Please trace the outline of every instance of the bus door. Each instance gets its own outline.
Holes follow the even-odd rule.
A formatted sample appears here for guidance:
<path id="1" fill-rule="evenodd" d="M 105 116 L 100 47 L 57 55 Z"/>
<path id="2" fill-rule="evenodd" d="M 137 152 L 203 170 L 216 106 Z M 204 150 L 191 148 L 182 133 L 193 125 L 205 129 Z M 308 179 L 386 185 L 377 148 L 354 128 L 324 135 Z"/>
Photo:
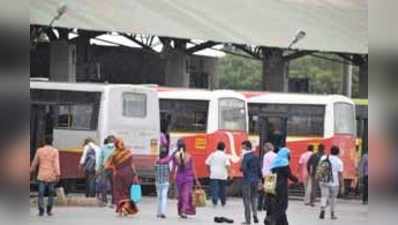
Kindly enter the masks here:
<path id="1" fill-rule="evenodd" d="M 368 149 L 368 118 L 360 118 L 360 125 L 361 129 L 360 130 L 359 137 L 361 140 L 361 147 L 360 145 L 361 152 L 361 156 L 366 153 L 367 153 Z"/>
<path id="2" fill-rule="evenodd" d="M 269 142 L 273 144 L 277 148 L 281 147 L 286 145 L 287 129 L 287 124 L 288 116 L 284 113 L 272 113 L 268 114 L 263 114 L 259 116 L 259 135 L 260 145 L 259 153 L 261 157 L 264 152 L 263 147 L 265 143 Z"/>
<path id="3" fill-rule="evenodd" d="M 356 110 L 357 118 L 356 116 L 357 128 L 357 149 L 359 152 L 358 157 L 362 157 L 363 153 L 367 153 L 368 147 L 368 111 L 367 107 L 361 105 L 357 106 L 356 105 Z"/>
<path id="4" fill-rule="evenodd" d="M 39 104 L 32 104 L 31 107 L 30 131 L 30 144 L 31 142 L 30 151 L 30 160 L 32 161 L 38 147 L 44 141 L 45 137 L 53 137 L 54 121 L 54 117 L 53 108 L 51 105 Z"/>

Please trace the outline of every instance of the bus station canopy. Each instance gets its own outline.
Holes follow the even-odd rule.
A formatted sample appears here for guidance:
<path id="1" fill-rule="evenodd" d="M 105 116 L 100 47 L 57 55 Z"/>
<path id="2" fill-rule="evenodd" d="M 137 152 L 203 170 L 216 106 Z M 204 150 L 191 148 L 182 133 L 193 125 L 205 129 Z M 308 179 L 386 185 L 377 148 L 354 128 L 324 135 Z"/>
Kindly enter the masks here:
<path id="1" fill-rule="evenodd" d="M 48 25 L 57 14 L 57 9 L 66 4 L 66 12 L 53 25 L 57 27 L 74 28 L 89 30 L 147 34 L 185 39 L 208 40 L 220 42 L 282 48 L 288 48 L 298 30 L 306 31 L 306 36 L 293 47 L 297 49 L 306 50 L 362 54 L 368 54 L 368 0 L 115 0 L 109 1 L 87 0 L 30 0 L 30 24 L 35 25 Z"/>

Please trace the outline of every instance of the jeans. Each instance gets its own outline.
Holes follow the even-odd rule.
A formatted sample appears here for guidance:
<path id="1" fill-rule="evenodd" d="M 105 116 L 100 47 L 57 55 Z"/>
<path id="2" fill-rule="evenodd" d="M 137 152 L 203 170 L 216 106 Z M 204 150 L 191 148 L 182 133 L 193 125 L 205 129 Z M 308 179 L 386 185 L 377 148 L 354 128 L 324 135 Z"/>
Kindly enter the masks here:
<path id="1" fill-rule="evenodd" d="M 157 214 L 158 216 L 165 215 L 166 211 L 168 196 L 168 192 L 170 184 L 167 182 L 168 183 L 158 184 L 157 182 L 156 187 L 157 193 L 158 207 Z"/>
<path id="2" fill-rule="evenodd" d="M 328 184 L 322 183 L 320 183 L 321 191 L 321 196 L 322 194 L 321 201 L 321 210 L 324 211 L 327 207 L 328 202 L 330 205 L 331 212 L 334 213 L 335 211 L 336 201 L 339 191 L 339 187 L 337 186 L 332 186 Z"/>
<path id="3" fill-rule="evenodd" d="M 104 204 L 108 204 L 108 194 L 111 189 L 111 173 L 107 171 L 103 171 L 98 175 L 97 180 L 97 190 L 99 200 L 103 202 Z"/>
<path id="4" fill-rule="evenodd" d="M 242 186 L 242 190 L 244 206 L 245 216 L 246 223 L 251 224 L 251 215 L 253 212 L 253 217 L 257 217 L 257 204 L 258 184 L 256 183 L 250 183 L 244 182 Z"/>
<path id="5" fill-rule="evenodd" d="M 318 196 L 319 190 L 319 183 L 313 175 L 311 178 L 311 202 L 314 203 L 315 203 Z"/>
<path id="6" fill-rule="evenodd" d="M 38 202 L 38 207 L 40 211 L 43 211 L 45 208 L 44 198 L 45 194 L 46 188 L 48 188 L 48 194 L 47 211 L 51 211 L 52 208 L 54 203 L 55 184 L 56 183 L 49 182 L 39 181 L 38 186 L 39 191 Z"/>
<path id="7" fill-rule="evenodd" d="M 226 180 L 212 179 L 211 178 L 210 185 L 211 193 L 213 205 L 215 205 L 215 207 L 218 203 L 219 198 L 223 207 L 226 203 L 226 190 L 227 182 Z"/>
<path id="8" fill-rule="evenodd" d="M 87 198 L 92 197 L 96 197 L 96 180 L 95 173 L 91 174 L 86 174 L 86 185 L 85 194 Z"/>

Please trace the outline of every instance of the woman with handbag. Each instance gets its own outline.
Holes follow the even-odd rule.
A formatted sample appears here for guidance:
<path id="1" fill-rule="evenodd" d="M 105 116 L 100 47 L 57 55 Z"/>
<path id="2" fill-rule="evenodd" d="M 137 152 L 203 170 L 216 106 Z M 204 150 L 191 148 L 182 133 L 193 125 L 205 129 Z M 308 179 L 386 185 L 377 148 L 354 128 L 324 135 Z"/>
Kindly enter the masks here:
<path id="1" fill-rule="evenodd" d="M 117 205 L 116 211 L 120 216 L 124 216 L 133 215 L 138 213 L 138 209 L 136 205 L 130 198 L 130 189 L 131 185 L 138 183 L 138 179 L 133 160 L 132 152 L 126 149 L 124 143 L 121 139 L 117 139 L 115 143 L 115 151 L 110 157 L 107 164 L 107 168 L 113 172 L 113 190 L 114 200 Z"/>
<path id="2" fill-rule="evenodd" d="M 196 181 L 197 186 L 201 187 L 196 174 L 193 160 L 191 155 L 186 151 L 186 147 L 185 143 L 181 140 L 179 140 L 177 146 L 178 150 L 174 158 L 174 161 L 172 173 L 174 175 L 175 173 L 175 178 L 178 194 L 178 213 L 181 218 L 187 219 L 187 215 L 196 215 L 196 210 L 193 204 L 193 195 L 194 181 Z"/>
<path id="3" fill-rule="evenodd" d="M 290 163 L 290 151 L 287 147 L 282 147 L 278 152 L 272 163 L 271 168 L 272 174 L 276 177 L 275 192 L 268 195 L 271 201 L 271 205 L 269 214 L 263 223 L 266 225 L 289 225 L 287 218 L 286 212 L 288 208 L 288 179 L 296 183 L 299 181 L 292 173 L 289 165 Z"/>

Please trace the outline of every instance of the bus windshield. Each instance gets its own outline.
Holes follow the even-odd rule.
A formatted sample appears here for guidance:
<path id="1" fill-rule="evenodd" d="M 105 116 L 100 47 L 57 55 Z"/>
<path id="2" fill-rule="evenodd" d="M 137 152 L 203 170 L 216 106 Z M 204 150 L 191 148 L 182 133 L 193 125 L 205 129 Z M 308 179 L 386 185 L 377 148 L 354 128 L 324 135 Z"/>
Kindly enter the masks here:
<path id="1" fill-rule="evenodd" d="M 242 131 L 246 131 L 246 111 L 245 102 L 242 100 L 234 98 L 223 98 L 219 99 L 219 129 L 232 130 Z"/>
<path id="2" fill-rule="evenodd" d="M 200 100 L 187 100 L 165 99 L 160 99 L 160 105 L 161 119 L 168 121 L 168 125 L 169 131 L 173 132 L 177 132 L 198 133 L 206 132 L 207 128 L 207 122 L 209 106 L 209 102 Z"/>
<path id="3" fill-rule="evenodd" d="M 259 129 L 258 117 L 263 115 L 274 114 L 286 115 L 288 117 L 287 124 L 287 135 L 291 136 L 306 137 L 323 137 L 324 133 L 325 109 L 325 105 L 315 105 L 293 104 L 249 104 L 249 111 L 250 133 L 254 135 L 259 135 Z M 271 123 L 277 126 L 276 121 Z"/>
<path id="4" fill-rule="evenodd" d="M 355 120 L 354 105 L 348 104 L 350 103 L 343 103 L 339 102 L 341 103 L 335 103 L 334 106 L 335 129 L 335 134 L 348 134 L 355 135 L 356 131 L 355 124 Z"/>

